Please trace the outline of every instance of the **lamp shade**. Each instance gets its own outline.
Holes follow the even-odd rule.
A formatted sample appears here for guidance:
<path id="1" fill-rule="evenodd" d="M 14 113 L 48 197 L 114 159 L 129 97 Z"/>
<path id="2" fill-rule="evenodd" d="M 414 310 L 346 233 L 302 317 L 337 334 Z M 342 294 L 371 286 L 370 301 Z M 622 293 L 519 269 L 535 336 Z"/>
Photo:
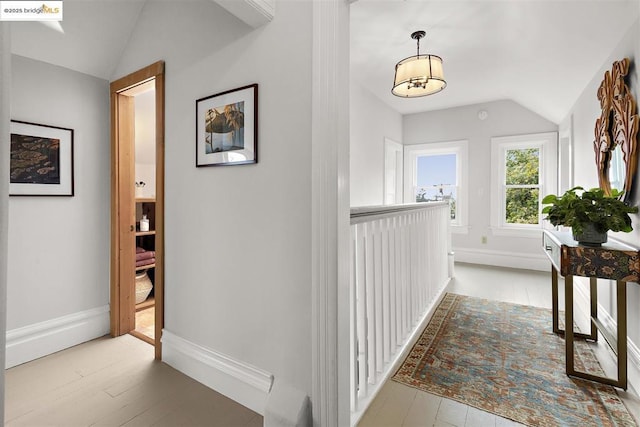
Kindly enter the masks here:
<path id="1" fill-rule="evenodd" d="M 400 97 L 418 97 L 425 96 L 436 93 L 442 90 L 446 87 L 446 82 L 444 78 L 442 60 L 439 56 L 433 55 L 416 55 L 404 59 L 396 65 L 394 84 L 392 90 L 393 94 Z"/>

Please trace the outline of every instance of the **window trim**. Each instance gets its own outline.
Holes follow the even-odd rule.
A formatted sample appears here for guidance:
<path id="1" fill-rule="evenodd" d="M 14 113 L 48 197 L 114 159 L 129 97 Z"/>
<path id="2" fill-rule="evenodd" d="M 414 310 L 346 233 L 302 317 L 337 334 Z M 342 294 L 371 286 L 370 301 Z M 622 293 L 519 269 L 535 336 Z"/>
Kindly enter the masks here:
<path id="1" fill-rule="evenodd" d="M 457 158 L 456 168 L 457 190 L 457 205 L 456 220 L 451 222 L 451 229 L 452 233 L 468 234 L 468 222 L 468 140 L 454 140 L 456 141 L 438 142 L 409 145 L 404 145 L 404 199 L 406 203 L 414 200 L 413 190 L 417 183 L 417 158 L 421 156 L 449 154 L 456 154 Z"/>
<path id="2" fill-rule="evenodd" d="M 490 222 L 492 233 L 501 236 L 524 237 L 539 237 L 542 229 L 546 227 L 540 212 L 542 207 L 540 201 L 547 194 L 554 192 L 557 187 L 557 150 L 558 132 L 553 132 L 540 133 L 498 137 L 491 138 L 491 157 L 492 161 L 491 176 L 491 205 Z M 513 149 L 523 149 L 525 148 L 539 148 L 540 152 L 539 203 L 538 210 L 539 224 L 514 224 L 506 223 L 505 218 L 506 213 L 504 185 L 504 178 L 506 170 L 506 151 Z"/>

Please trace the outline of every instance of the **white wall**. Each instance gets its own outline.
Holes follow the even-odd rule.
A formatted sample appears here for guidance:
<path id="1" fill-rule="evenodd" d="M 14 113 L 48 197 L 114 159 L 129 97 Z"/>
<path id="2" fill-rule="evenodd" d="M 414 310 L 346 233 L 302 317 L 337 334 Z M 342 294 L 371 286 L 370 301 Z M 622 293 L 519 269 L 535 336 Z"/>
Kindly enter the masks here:
<path id="1" fill-rule="evenodd" d="M 575 170 L 574 177 L 575 185 L 580 185 L 586 188 L 598 187 L 597 171 L 593 146 L 595 122 L 600 115 L 600 106 L 597 96 L 597 90 L 603 79 L 605 71 L 610 70 L 614 61 L 620 60 L 626 57 L 630 58 L 632 63 L 627 82 L 636 101 L 640 100 L 640 77 L 637 69 L 640 64 L 640 24 L 638 19 L 618 45 L 613 48 L 608 58 L 596 73 L 574 105 L 570 112 L 560 125 L 562 127 L 569 127 L 572 119 L 573 123 L 574 158 Z M 628 335 L 633 344 L 630 350 L 631 363 L 635 366 L 635 370 L 630 370 L 630 380 L 637 391 L 640 386 L 640 376 L 637 372 L 640 368 L 640 314 L 637 309 L 640 304 L 640 289 L 637 284 L 627 284 L 628 294 Z M 607 281 L 599 280 L 598 298 L 608 314 L 615 316 L 615 304 L 612 300 L 615 296 L 612 286 L 606 286 Z M 640 248 L 640 219 L 638 215 L 632 215 L 633 225 L 634 230 L 630 233 L 612 233 L 617 238 Z M 640 184 L 637 171 L 635 190 L 632 195 L 631 201 L 636 205 L 640 203 Z"/>
<path id="2" fill-rule="evenodd" d="M 107 81 L 19 56 L 13 56 L 12 76 L 11 119 L 70 128 L 74 130 L 75 197 L 10 197 L 9 202 L 9 247 L 7 328 L 9 332 L 67 316 L 106 307 L 109 301 L 110 155 L 109 128 L 109 86 Z M 108 313 L 99 316 L 107 320 L 105 329 L 98 336 L 108 332 Z"/>
<path id="3" fill-rule="evenodd" d="M 135 116 L 135 181 L 146 183 L 142 188 L 142 197 L 155 197 L 156 193 L 155 185 L 156 179 L 155 157 L 156 153 L 155 146 L 156 142 L 155 125 L 155 90 L 149 90 L 135 96 L 134 100 Z"/>
<path id="4" fill-rule="evenodd" d="M 388 138 L 402 144 L 402 115 L 385 104 L 364 87 L 352 79 L 350 89 L 350 184 L 351 206 L 383 205 L 384 149 L 384 139 Z"/>
<path id="5" fill-rule="evenodd" d="M 11 66 L 12 62 L 11 51 L 10 31 L 8 23 L 0 23 L 0 60 L 2 64 L 0 68 L 0 145 L 10 145 L 10 104 L 11 82 Z M 8 248 L 8 206 L 9 182 L 0 182 L 0 197 L 4 201 L 0 206 L 0 331 L 6 331 L 7 286 Z M 5 396 L 5 374 L 3 370 L 0 374 L 0 419 L 5 419 L 5 410 L 4 406 Z M 0 336 L 0 367 L 5 366 L 6 356 L 6 333 Z M 0 175 L 6 177 L 9 173 L 9 158 L 2 156 L 0 160 Z"/>
<path id="6" fill-rule="evenodd" d="M 136 29 L 114 77 L 120 77 L 161 59 L 166 60 L 166 280 L 165 329 L 174 336 L 274 374 L 276 381 L 284 381 L 307 394 L 311 391 L 311 116 L 311 2 L 279 1 L 275 20 L 254 31 L 209 0 L 189 2 L 152 2 L 145 5 Z M 195 168 L 195 99 L 252 83 L 259 83 L 258 165 Z"/>
<path id="7" fill-rule="evenodd" d="M 454 234 L 452 239 L 457 261 L 463 253 L 489 263 L 503 259 L 506 253 L 516 257 L 526 266 L 530 258 L 542 260 L 543 256 L 540 249 L 540 238 L 522 238 L 499 236 L 492 236 L 490 228 L 491 153 L 491 137 L 557 131 L 558 126 L 533 112 L 510 100 L 499 101 L 429 112 L 407 115 L 403 116 L 403 133 L 405 145 L 463 140 L 468 140 L 469 226 L 469 234 Z M 487 110 L 488 116 L 484 121 L 477 118 L 480 110 Z M 487 244 L 481 244 L 481 236 L 487 236 Z"/>

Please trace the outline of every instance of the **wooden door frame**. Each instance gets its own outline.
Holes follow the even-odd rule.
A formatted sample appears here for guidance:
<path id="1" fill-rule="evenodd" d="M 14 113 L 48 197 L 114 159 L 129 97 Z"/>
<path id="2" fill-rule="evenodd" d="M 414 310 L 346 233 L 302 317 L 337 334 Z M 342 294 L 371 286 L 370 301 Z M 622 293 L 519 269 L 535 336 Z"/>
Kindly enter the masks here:
<path id="1" fill-rule="evenodd" d="M 156 163 L 155 252 L 156 262 L 154 284 L 155 306 L 155 358 L 160 360 L 162 355 L 161 346 L 161 336 L 164 323 L 164 161 L 165 157 L 164 144 L 164 113 L 165 109 L 164 78 L 165 61 L 159 61 L 113 82 L 110 86 L 111 112 L 111 258 L 110 281 L 110 327 L 111 335 L 115 337 L 128 332 L 122 330 L 123 316 L 123 308 L 129 307 L 130 299 L 125 292 L 121 292 L 119 280 L 120 266 L 119 248 L 120 244 L 119 197 L 119 144 L 118 131 L 119 127 L 118 104 L 118 95 L 126 90 L 143 83 L 153 80 L 155 84 L 156 146 Z"/>

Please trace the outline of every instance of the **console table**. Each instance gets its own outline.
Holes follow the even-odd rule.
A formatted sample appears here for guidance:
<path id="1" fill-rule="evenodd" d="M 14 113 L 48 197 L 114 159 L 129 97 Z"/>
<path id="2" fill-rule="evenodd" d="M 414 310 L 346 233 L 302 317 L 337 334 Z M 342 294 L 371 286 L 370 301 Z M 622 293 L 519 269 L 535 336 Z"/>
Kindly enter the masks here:
<path id="1" fill-rule="evenodd" d="M 566 356 L 566 371 L 568 375 L 627 389 L 627 340 L 626 281 L 638 282 L 640 277 L 640 254 L 638 249 L 610 238 L 608 242 L 600 246 L 583 246 L 574 240 L 570 232 L 561 232 L 545 230 L 543 234 L 543 248 L 552 265 L 552 307 L 554 332 L 565 336 Z M 617 356 L 617 379 L 594 375 L 576 370 L 574 364 L 574 338 L 578 337 L 597 341 L 599 331 Z M 574 316 L 573 303 L 573 276 L 590 277 L 590 311 L 591 325 L 589 334 L 577 333 L 573 331 Z M 615 336 L 606 329 L 598 318 L 597 307 L 597 278 L 616 280 L 616 292 L 617 332 Z M 558 314 L 558 272 L 565 277 L 565 330 L 559 329 Z"/>

